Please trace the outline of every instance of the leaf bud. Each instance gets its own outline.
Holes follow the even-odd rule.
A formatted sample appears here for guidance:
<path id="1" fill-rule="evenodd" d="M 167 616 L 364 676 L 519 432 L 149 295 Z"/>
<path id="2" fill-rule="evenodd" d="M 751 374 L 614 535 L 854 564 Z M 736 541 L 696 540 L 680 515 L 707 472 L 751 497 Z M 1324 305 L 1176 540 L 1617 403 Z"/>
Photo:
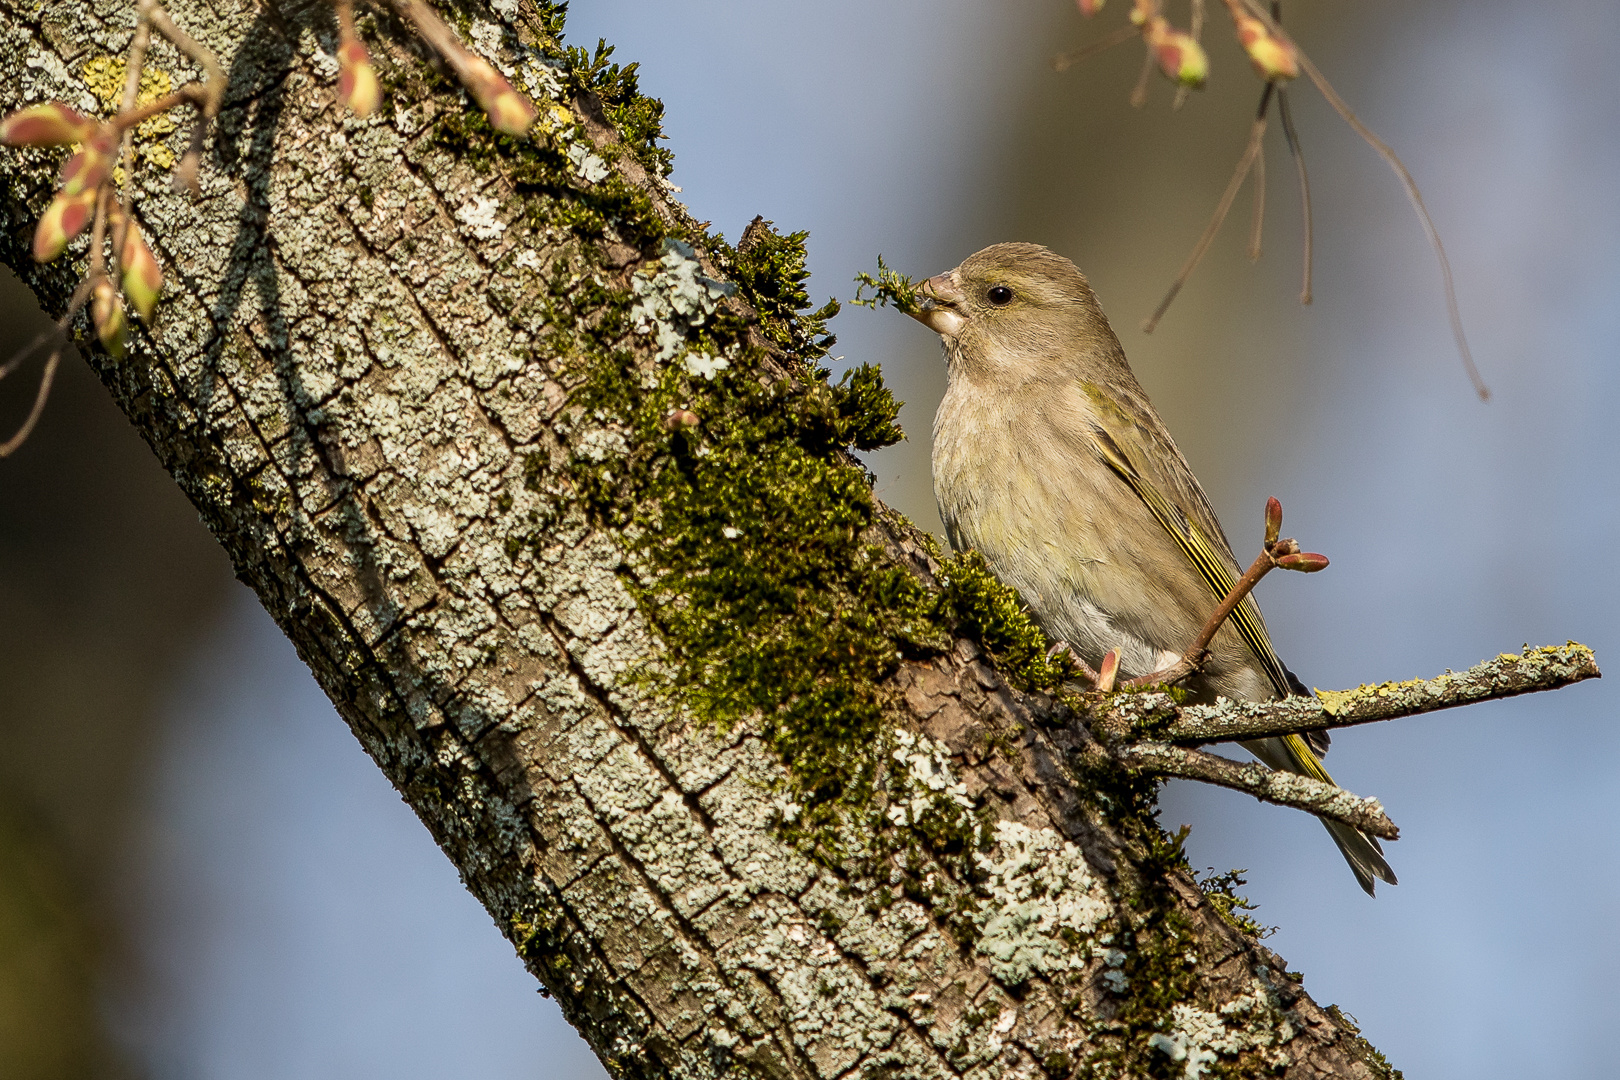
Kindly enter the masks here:
<path id="1" fill-rule="evenodd" d="M 1265 23 L 1240 8 L 1238 0 L 1225 0 L 1235 25 L 1238 40 L 1248 56 L 1255 71 L 1263 80 L 1283 82 L 1296 78 L 1300 72 L 1296 46 L 1284 36 L 1272 33 Z"/>
<path id="2" fill-rule="evenodd" d="M 58 193 L 43 213 L 36 229 L 33 246 L 33 255 L 36 261 L 42 263 L 48 262 L 60 255 L 70 241 L 81 231 L 91 218 L 97 195 L 96 188 L 74 194 Z"/>
<path id="3" fill-rule="evenodd" d="M 142 321 L 150 325 L 154 307 L 162 288 L 163 276 L 153 253 L 133 221 L 128 221 L 126 228 L 120 259 L 124 292 L 134 306 Z"/>
<path id="4" fill-rule="evenodd" d="M 125 320 L 121 301 L 118 292 L 109 280 L 103 276 L 95 283 L 91 307 L 92 318 L 99 339 L 108 353 L 116 358 L 122 358 L 125 351 Z"/>
<path id="5" fill-rule="evenodd" d="M 1149 21 L 1143 33 L 1163 74 L 1179 85 L 1193 89 L 1201 88 L 1207 80 L 1209 65 L 1207 55 L 1200 44 L 1187 33 L 1172 28 L 1162 18 Z"/>
<path id="6" fill-rule="evenodd" d="M 1098 676 L 1095 689 L 1104 692 L 1113 692 L 1118 673 L 1120 661 L 1120 650 L 1116 648 L 1110 650 L 1103 656 L 1098 669 Z"/>
<path id="7" fill-rule="evenodd" d="M 492 126 L 502 132 L 517 137 L 524 135 L 533 124 L 537 116 L 536 108 L 487 62 L 480 57 L 469 53 L 463 61 L 461 73 L 464 84 L 488 115 Z"/>
<path id="8" fill-rule="evenodd" d="M 98 125 L 96 121 L 86 118 L 65 104 L 53 101 L 19 110 L 0 121 L 0 141 L 13 146 L 55 146 L 87 141 Z"/>
<path id="9" fill-rule="evenodd" d="M 357 38 L 349 38 L 338 47 L 337 56 L 340 66 L 338 89 L 338 100 L 359 118 L 364 119 L 373 113 L 380 104 L 380 84 L 365 45 Z"/>
<path id="10" fill-rule="evenodd" d="M 1278 568 L 1308 573 L 1314 573 L 1326 568 L 1329 564 L 1327 557 L 1316 553 L 1296 553 L 1277 558 L 1275 562 Z"/>
<path id="11" fill-rule="evenodd" d="M 1268 547 L 1278 541 L 1282 522 L 1282 508 L 1279 501 L 1274 496 L 1267 500 L 1265 515 L 1265 542 Z"/>
<path id="12" fill-rule="evenodd" d="M 60 178 L 62 193 L 75 196 L 84 191 L 94 192 L 110 175 L 118 149 L 119 134 L 111 125 L 98 124 L 77 152 L 64 164 Z"/>

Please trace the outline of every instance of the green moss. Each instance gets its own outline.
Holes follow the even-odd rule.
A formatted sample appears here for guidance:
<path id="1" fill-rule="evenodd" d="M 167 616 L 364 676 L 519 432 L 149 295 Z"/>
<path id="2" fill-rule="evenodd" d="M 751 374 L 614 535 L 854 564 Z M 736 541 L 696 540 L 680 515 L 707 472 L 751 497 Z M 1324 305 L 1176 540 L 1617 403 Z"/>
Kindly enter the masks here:
<path id="1" fill-rule="evenodd" d="M 1242 876 L 1247 870 L 1235 869 L 1216 875 L 1211 867 L 1206 876 L 1197 879 L 1198 887 L 1215 911 L 1230 925 L 1246 936 L 1258 941 L 1275 933 L 1277 928 L 1264 926 L 1246 913 L 1258 909 L 1256 905 L 1236 891 L 1247 883 Z"/>
<path id="2" fill-rule="evenodd" d="M 614 48 L 600 39 L 593 54 L 580 47 L 568 47 L 560 54 L 566 65 L 566 83 L 571 90 L 593 94 L 601 101 L 605 115 L 612 121 L 627 149 L 655 176 L 667 176 L 673 167 L 673 154 L 656 143 L 664 138 L 662 124 L 664 108 L 662 101 L 639 93 L 638 63 L 621 66 L 611 61 Z"/>
<path id="3" fill-rule="evenodd" d="M 812 302 L 804 285 L 809 276 L 806 247 L 808 232 L 778 233 L 771 222 L 757 217 L 748 227 L 733 254 L 720 256 L 721 268 L 730 274 L 760 318 L 760 330 L 781 348 L 807 361 L 825 356 L 835 339 L 826 333 L 826 322 L 840 310 L 835 298 L 811 314 L 807 310 Z"/>
<path id="4" fill-rule="evenodd" d="M 1076 672 L 1067 655 L 1048 659 L 1049 639 L 1032 618 L 1017 592 L 994 577 L 981 554 L 970 551 L 942 561 L 940 575 L 947 599 L 963 628 L 989 650 L 1000 670 L 1016 685 L 1026 689 L 1053 690 Z"/>
<path id="5" fill-rule="evenodd" d="M 1402 1071 L 1392 1067 L 1386 1057 L 1361 1036 L 1358 1024 L 1337 1005 L 1329 1005 L 1324 1010 L 1344 1031 L 1352 1056 L 1366 1064 L 1378 1080 L 1404 1080 Z"/>

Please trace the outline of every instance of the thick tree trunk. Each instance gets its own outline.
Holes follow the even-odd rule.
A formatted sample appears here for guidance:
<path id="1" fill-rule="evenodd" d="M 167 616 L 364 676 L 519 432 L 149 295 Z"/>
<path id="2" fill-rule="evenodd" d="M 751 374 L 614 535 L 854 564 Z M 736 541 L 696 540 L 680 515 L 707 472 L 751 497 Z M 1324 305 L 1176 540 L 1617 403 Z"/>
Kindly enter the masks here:
<path id="1" fill-rule="evenodd" d="M 1015 690 L 981 647 L 1005 628 L 964 566 L 943 593 L 924 542 L 877 505 L 845 446 L 882 440 L 884 400 L 866 383 L 834 389 L 814 373 L 814 320 L 797 314 L 794 245 L 762 231 L 733 253 L 670 204 L 648 136 L 657 114 L 629 82 L 559 49 L 551 11 L 463 8 L 463 32 L 500 56 L 541 105 L 543 134 L 522 143 L 497 136 L 384 15 L 373 35 L 389 95 L 379 116 L 358 122 L 334 104 L 333 19 L 325 4 L 177 3 L 174 18 L 222 57 L 230 82 L 197 200 L 170 193 L 159 168 L 139 173 L 137 212 L 169 278 L 155 327 L 121 363 L 89 348 L 98 372 L 305 659 L 356 735 L 414 808 L 534 972 L 617 1075 L 897 1076 L 1389 1075 L 1380 1057 L 1200 891 L 1147 813 L 1152 788 L 1105 770 L 1079 773 L 1085 730 L 1047 696 Z M 0 111 L 51 97 L 94 108 L 86 64 L 127 47 L 133 5 L 0 1 Z M 28 237 L 49 196 L 60 153 L 0 152 L 0 254 L 59 312 L 84 264 L 32 265 Z M 183 145 L 185 123 L 142 139 L 154 160 Z M 150 62 L 181 84 L 193 69 L 163 44 Z"/>

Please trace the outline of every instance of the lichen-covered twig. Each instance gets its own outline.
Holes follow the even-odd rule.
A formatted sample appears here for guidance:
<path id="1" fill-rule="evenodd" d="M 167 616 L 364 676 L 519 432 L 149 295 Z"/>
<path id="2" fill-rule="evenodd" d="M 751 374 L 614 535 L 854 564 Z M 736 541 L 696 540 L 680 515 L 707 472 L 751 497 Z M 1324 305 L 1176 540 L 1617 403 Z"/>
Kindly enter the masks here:
<path id="1" fill-rule="evenodd" d="M 1358 796 L 1332 784 L 1288 772 L 1274 771 L 1256 762 L 1242 763 L 1199 750 L 1157 742 L 1140 742 L 1125 746 L 1116 753 L 1120 761 L 1129 768 L 1157 776 L 1199 780 L 1251 794 L 1264 801 L 1300 809 L 1326 819 L 1338 821 L 1382 839 L 1397 840 L 1398 830 L 1376 799 Z"/>
<path id="2" fill-rule="evenodd" d="M 1567 645 L 1529 649 L 1522 655 L 1504 654 L 1458 673 L 1449 672 L 1433 679 L 1363 686 L 1350 691 L 1317 691 L 1317 696 L 1255 702 L 1219 699 L 1213 704 L 1178 705 L 1167 693 L 1121 693 L 1100 701 L 1087 724 L 1105 752 L 1127 768 L 1146 775 L 1192 779 L 1244 791 L 1259 798 L 1342 822 L 1382 838 L 1395 839 L 1395 829 L 1376 800 L 1359 797 L 1327 783 L 1288 773 L 1278 773 L 1254 763 L 1240 763 L 1193 748 L 1200 744 L 1292 735 L 1398 718 L 1527 693 L 1555 689 L 1601 675 L 1591 649 L 1571 641 Z"/>
<path id="3" fill-rule="evenodd" d="M 1168 723 L 1154 726 L 1155 736 L 1171 742 L 1200 743 L 1249 739 L 1336 728 L 1401 718 L 1453 707 L 1558 688 L 1601 675 L 1591 648 L 1572 642 L 1565 645 L 1529 649 L 1522 655 L 1504 654 L 1460 672 L 1449 672 L 1434 678 L 1366 685 L 1347 691 L 1318 691 L 1315 698 L 1295 697 L 1269 702 L 1239 702 L 1221 699 L 1214 704 L 1182 706 Z"/>

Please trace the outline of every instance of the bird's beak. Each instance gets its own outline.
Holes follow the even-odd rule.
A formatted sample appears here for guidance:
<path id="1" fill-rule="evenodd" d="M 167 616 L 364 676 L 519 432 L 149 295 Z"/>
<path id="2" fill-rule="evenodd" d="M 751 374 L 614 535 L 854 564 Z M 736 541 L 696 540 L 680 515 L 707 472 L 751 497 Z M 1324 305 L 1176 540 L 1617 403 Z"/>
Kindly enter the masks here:
<path id="1" fill-rule="evenodd" d="M 955 337 L 966 324 L 965 308 L 966 294 L 956 282 L 954 271 L 934 276 L 925 280 L 917 288 L 920 304 L 913 317 L 944 337 L 948 338 Z"/>

